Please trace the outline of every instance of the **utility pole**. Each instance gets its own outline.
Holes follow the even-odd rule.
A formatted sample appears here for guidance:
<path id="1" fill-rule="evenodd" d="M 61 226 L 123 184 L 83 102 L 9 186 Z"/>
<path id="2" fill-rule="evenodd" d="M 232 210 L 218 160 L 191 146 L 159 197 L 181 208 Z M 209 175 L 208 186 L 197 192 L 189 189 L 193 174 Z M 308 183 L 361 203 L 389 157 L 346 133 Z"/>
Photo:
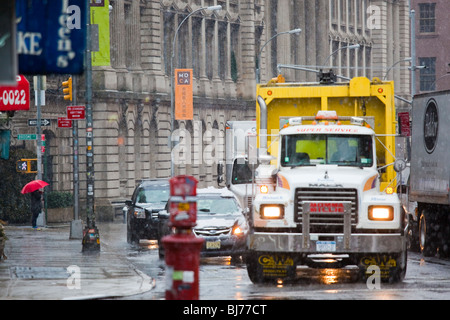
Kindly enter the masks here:
<path id="1" fill-rule="evenodd" d="M 86 25 L 87 29 L 86 50 L 86 68 L 85 72 L 86 94 L 86 173 L 87 179 L 86 200 L 87 220 L 86 226 L 83 232 L 82 251 L 99 252 L 100 250 L 100 238 L 98 230 L 95 224 L 94 199 L 94 157 L 93 134 L 92 92 L 92 68 L 91 45 L 90 10 L 90 1 L 86 1 Z"/>
<path id="2" fill-rule="evenodd" d="M 410 24 L 411 32 L 411 97 L 412 95 L 411 101 L 413 101 L 415 93 L 416 87 L 415 88 L 416 78 L 415 72 L 416 70 L 416 47 L 415 42 L 416 38 L 415 33 L 415 10 L 411 10 L 410 13 L 410 18 L 411 26 Z"/>
<path id="3" fill-rule="evenodd" d="M 42 76 L 38 75 L 35 79 L 35 95 L 37 111 L 37 121 L 36 126 L 37 146 L 36 150 L 37 158 L 37 179 L 42 181 L 42 155 L 41 124 L 41 103 L 43 98 L 42 95 L 43 87 L 42 80 Z"/>
<path id="4" fill-rule="evenodd" d="M 79 217 L 79 155 L 78 148 L 79 144 L 78 129 L 78 120 L 72 120 L 73 151 L 73 199 L 74 217 L 71 222 L 70 233 L 70 239 L 82 239 L 82 223 Z M 72 76 L 72 105 L 77 105 L 77 76 Z"/>
<path id="5" fill-rule="evenodd" d="M 41 133 L 42 135 L 41 124 L 41 106 L 45 98 L 44 84 L 46 77 L 39 75 L 34 78 L 35 91 L 35 95 L 37 111 L 36 135 L 37 139 L 36 138 L 37 145 L 36 149 L 37 159 L 37 175 L 36 180 L 42 180 L 42 138 Z M 45 226 L 46 224 L 45 214 L 41 214 L 42 218 L 42 225 Z"/>

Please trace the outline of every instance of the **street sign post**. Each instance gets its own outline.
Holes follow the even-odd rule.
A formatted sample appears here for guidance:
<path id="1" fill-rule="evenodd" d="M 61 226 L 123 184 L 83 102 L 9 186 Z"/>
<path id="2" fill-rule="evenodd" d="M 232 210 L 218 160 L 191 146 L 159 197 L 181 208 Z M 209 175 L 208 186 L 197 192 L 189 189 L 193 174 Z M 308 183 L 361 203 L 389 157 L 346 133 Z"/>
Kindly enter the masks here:
<path id="1" fill-rule="evenodd" d="M 19 75 L 16 77 L 17 83 L 15 86 L 0 86 L 0 111 L 8 111 L 25 110 L 29 110 L 30 106 L 30 85 L 28 80 L 22 75 Z"/>

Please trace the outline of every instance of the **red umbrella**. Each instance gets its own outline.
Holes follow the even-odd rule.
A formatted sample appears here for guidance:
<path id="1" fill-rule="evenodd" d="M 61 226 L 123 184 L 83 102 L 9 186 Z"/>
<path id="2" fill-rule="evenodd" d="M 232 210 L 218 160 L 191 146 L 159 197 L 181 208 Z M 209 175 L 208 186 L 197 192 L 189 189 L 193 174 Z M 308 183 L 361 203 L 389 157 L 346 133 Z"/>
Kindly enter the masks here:
<path id="1" fill-rule="evenodd" d="M 33 192 L 48 185 L 50 185 L 46 182 L 41 180 L 33 180 L 25 185 L 22 190 L 21 193 L 24 194 Z"/>

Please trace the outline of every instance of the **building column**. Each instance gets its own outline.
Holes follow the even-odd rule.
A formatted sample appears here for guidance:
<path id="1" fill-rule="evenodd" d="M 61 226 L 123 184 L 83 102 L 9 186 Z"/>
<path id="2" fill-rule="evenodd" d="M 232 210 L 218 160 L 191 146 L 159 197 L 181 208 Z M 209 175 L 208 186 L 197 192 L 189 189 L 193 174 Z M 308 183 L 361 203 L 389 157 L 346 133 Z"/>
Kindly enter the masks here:
<path id="1" fill-rule="evenodd" d="M 143 72 L 141 66 L 141 50 L 140 15 L 140 1 L 131 1 L 130 12 L 128 16 L 127 33 L 127 56 L 129 56 L 130 65 L 128 67 L 129 71 L 131 71 L 131 90 L 135 92 L 142 92 L 142 80 Z"/>
<path id="2" fill-rule="evenodd" d="M 126 86 L 125 82 L 126 64 L 126 46 L 125 19 L 124 0 L 115 0 L 113 8 L 111 15 L 112 19 L 111 24 L 113 27 L 111 38 L 111 50 L 113 54 L 113 58 L 111 60 L 111 66 L 116 70 L 117 82 L 117 90 L 123 90 Z"/>

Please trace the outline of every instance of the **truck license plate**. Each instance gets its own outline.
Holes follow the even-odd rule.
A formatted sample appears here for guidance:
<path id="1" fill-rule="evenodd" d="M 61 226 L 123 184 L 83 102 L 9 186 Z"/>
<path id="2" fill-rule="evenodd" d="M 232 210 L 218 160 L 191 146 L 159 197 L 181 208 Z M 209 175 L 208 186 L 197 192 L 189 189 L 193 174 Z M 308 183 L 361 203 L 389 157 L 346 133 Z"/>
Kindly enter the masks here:
<path id="1" fill-rule="evenodd" d="M 335 252 L 336 250 L 336 242 L 334 241 L 317 241 L 316 244 L 316 250 L 320 252 Z"/>
<path id="2" fill-rule="evenodd" d="M 210 250 L 211 249 L 220 249 L 221 245 L 221 244 L 220 240 L 216 240 L 218 241 L 207 241 L 206 244 L 206 249 Z"/>

